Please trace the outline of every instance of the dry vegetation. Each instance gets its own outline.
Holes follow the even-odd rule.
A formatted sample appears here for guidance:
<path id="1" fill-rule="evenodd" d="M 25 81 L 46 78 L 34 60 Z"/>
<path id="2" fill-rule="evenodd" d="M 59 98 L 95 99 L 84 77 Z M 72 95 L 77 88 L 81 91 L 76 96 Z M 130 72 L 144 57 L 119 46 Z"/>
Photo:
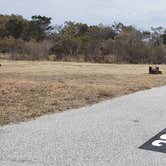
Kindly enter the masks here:
<path id="1" fill-rule="evenodd" d="M 40 116 L 44 114 L 59 112 L 72 108 L 75 108 L 98 102 L 103 100 L 112 98 L 113 97 L 130 93 L 140 90 L 151 88 L 157 86 L 166 85 L 166 66 L 164 65 L 160 66 L 164 74 L 162 75 L 147 75 L 148 65 L 125 65 L 103 64 L 78 63 L 62 62 L 39 62 L 17 61 L 1 61 L 2 67 L 0 67 L 0 125 L 1 125 L 23 121 Z"/>

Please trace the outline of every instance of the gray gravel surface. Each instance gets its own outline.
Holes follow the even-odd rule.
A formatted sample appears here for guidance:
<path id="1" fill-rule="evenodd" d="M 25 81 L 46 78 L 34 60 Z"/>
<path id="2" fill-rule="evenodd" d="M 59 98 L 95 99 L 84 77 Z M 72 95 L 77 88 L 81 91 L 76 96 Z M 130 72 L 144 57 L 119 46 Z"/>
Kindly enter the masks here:
<path id="1" fill-rule="evenodd" d="M 155 152 L 143 150 L 138 148 L 140 146 L 162 130 L 166 128 L 166 87 L 161 87 L 146 91 L 136 93 L 100 103 L 92 106 L 86 107 L 76 110 L 67 111 L 63 113 L 52 115 L 44 116 L 32 121 L 8 126 L 0 127 L 0 166 L 166 166 L 166 153 Z"/>

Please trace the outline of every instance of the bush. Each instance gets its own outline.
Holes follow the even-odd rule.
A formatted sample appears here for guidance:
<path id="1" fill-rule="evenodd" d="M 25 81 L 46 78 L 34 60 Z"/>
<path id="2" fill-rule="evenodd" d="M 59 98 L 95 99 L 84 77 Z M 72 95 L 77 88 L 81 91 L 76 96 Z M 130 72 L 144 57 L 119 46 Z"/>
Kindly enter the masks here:
<path id="1" fill-rule="evenodd" d="M 44 60 L 48 59 L 49 52 L 51 47 L 52 47 L 52 43 L 50 41 L 46 41 L 38 42 L 32 40 L 27 42 L 20 39 L 17 39 L 17 40 L 12 37 L 7 37 L 0 40 L 0 52 L 3 53 L 7 53 L 11 56 L 9 58 L 16 60 Z"/>
<path id="2" fill-rule="evenodd" d="M 44 60 L 48 59 L 49 52 L 51 47 L 52 47 L 52 43 L 49 41 L 36 42 L 34 41 L 28 41 L 30 42 L 25 42 L 24 47 L 23 51 L 22 49 L 22 54 L 27 55 L 29 56 L 27 58 L 31 60 Z"/>
<path id="3" fill-rule="evenodd" d="M 14 48 L 16 43 L 16 39 L 14 39 L 14 38 L 10 36 L 11 37 L 7 37 L 0 39 L 0 52 L 3 53 L 11 52 Z"/>

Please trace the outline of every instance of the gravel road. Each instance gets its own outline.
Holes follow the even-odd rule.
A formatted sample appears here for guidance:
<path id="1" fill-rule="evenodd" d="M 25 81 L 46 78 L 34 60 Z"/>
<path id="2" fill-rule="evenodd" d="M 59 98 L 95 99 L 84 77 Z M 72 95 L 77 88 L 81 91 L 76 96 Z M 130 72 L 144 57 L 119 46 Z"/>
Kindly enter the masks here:
<path id="1" fill-rule="evenodd" d="M 166 166 L 166 153 L 142 149 L 138 148 L 166 128 L 166 87 L 161 87 L 148 90 L 117 98 L 97 104 L 76 110 L 72 110 L 57 114 L 44 116 L 32 121 L 8 126 L 0 127 L 0 166 Z M 166 144 L 164 142 L 158 146 L 162 146 L 166 148 Z"/>

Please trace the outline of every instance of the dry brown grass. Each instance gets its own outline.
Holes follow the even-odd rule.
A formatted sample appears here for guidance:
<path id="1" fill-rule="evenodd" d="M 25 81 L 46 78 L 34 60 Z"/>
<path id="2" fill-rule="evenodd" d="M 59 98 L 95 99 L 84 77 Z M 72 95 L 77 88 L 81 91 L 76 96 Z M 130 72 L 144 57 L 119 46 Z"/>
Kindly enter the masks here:
<path id="1" fill-rule="evenodd" d="M 94 103 L 117 96 L 131 93 L 140 90 L 151 88 L 157 86 L 161 86 L 166 84 L 166 65 L 160 66 L 164 74 L 162 75 L 147 75 L 148 65 L 131 65 L 101 64 L 79 63 L 57 62 L 41 62 L 19 61 L 9 61 L 1 60 L 2 67 L 0 67 L 0 125 L 1 125 L 23 121 L 46 114 L 51 113 L 60 112 L 71 108 L 75 108 Z"/>

